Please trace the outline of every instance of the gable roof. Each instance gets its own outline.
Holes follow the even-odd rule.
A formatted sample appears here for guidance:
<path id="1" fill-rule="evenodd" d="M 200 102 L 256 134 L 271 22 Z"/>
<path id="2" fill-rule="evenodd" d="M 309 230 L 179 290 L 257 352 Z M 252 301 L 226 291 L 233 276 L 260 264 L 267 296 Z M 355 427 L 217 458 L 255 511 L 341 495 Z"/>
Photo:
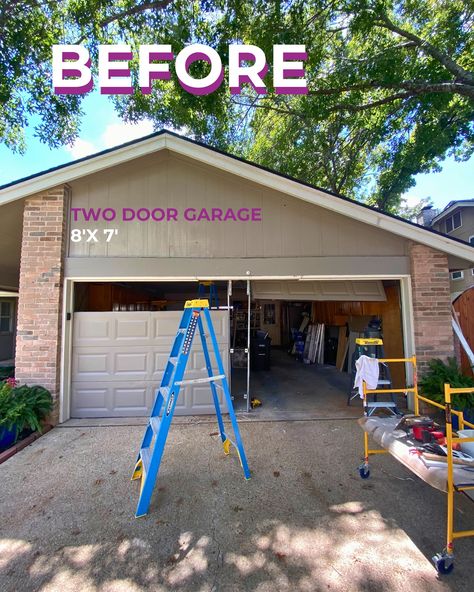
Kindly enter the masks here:
<path id="1" fill-rule="evenodd" d="M 0 186 L 0 205 L 38 193 L 131 160 L 166 149 L 175 153 L 228 172 L 246 179 L 368 224 L 468 261 L 474 262 L 474 248 L 463 241 L 448 236 L 372 207 L 264 167 L 167 130 L 162 130 L 147 136 L 41 172 L 7 184 Z"/>
<path id="2" fill-rule="evenodd" d="M 454 212 L 456 209 L 461 208 L 470 207 L 474 207 L 474 198 L 469 200 L 455 200 L 448 203 L 443 210 L 439 213 L 431 220 L 431 224 L 436 223 L 440 221 L 447 216 Z"/>

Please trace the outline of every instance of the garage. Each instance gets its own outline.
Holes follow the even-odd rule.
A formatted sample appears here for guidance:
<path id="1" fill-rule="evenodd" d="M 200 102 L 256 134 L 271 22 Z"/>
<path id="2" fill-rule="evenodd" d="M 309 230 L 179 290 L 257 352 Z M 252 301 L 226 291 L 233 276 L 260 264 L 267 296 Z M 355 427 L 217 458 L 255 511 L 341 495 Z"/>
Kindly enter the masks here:
<path id="1" fill-rule="evenodd" d="M 419 373 L 423 373 L 432 358 L 454 356 L 449 277 L 452 270 L 471 268 L 474 261 L 472 246 L 346 198 L 309 185 L 170 132 L 164 131 L 0 187 L 0 202 L 7 213 L 0 221 L 9 261 L 0 261 L 4 289 L 18 291 L 15 376 L 23 382 L 39 382 L 52 392 L 55 404 L 52 422 L 64 422 L 73 417 L 122 417 L 147 415 L 185 299 L 197 297 L 200 282 L 214 282 L 218 290 L 219 307 L 213 310 L 222 356 L 231 380 L 235 405 L 245 413 L 253 398 L 261 399 L 263 405 L 252 412 L 297 410 L 303 415 L 330 403 L 346 414 L 354 334 L 362 334 L 373 317 L 380 320 L 387 355 L 417 356 Z M 180 414 L 202 414 L 212 412 L 209 395 L 195 385 L 178 401 Z M 248 363 L 258 331 L 270 337 L 270 369 L 258 370 L 256 362 Z M 306 363 L 305 348 L 309 327 L 324 326 L 324 342 L 317 363 Z M 188 216 L 189 212 L 254 212 L 252 216 Z M 196 349 L 189 372 L 197 377 L 203 365 L 201 353 Z M 301 360 L 294 355 L 295 332 L 303 346 Z M 130 211 L 150 214 L 131 217 Z M 158 212 L 173 212 L 173 216 L 160 216 Z M 404 383 L 404 375 L 392 379 Z"/>
<path id="2" fill-rule="evenodd" d="M 298 281 L 276 280 L 183 282 L 75 282 L 71 374 L 71 418 L 148 416 L 170 352 L 185 302 L 200 295 L 211 297 L 211 313 L 220 351 L 237 410 L 266 416 L 302 413 L 331 416 L 349 413 L 347 399 L 351 381 L 351 361 L 355 346 L 355 338 L 364 334 L 364 330 L 372 319 L 380 319 L 382 334 L 385 327 L 387 355 L 400 358 L 403 354 L 399 282 L 393 281 Z M 176 409 L 178 415 L 197 415 L 214 413 L 209 385 L 195 384 L 183 387 Z M 323 327 L 327 337 L 321 339 L 318 361 L 296 351 L 296 338 L 309 342 L 313 326 Z M 196 338 L 186 373 L 187 380 L 205 375 L 205 364 L 200 340 Z M 267 344 L 264 364 L 257 351 L 260 337 Z M 403 383 L 405 379 L 403 371 L 396 379 Z M 251 403 L 256 399 L 262 404 L 254 408 Z"/>

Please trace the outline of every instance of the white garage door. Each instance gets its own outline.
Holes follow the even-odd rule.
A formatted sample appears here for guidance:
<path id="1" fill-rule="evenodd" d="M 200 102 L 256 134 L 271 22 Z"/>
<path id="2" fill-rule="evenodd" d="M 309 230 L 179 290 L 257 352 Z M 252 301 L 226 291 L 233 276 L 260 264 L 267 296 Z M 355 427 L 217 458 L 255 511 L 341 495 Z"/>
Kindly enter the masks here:
<path id="1" fill-rule="evenodd" d="M 273 280 L 252 281 L 252 296 L 257 299 L 276 300 L 311 301 L 386 301 L 386 296 L 382 282 L 377 280 L 344 280 L 322 281 L 295 281 Z"/>
<path id="2" fill-rule="evenodd" d="M 148 416 L 150 412 L 182 315 L 181 311 L 160 312 L 80 312 L 74 314 L 71 401 L 71 418 Z M 175 414 L 184 415 L 214 413 L 214 408 L 209 384 L 194 384 L 181 389 Z M 210 311 L 225 369 L 228 376 L 229 327 L 228 311 Z M 207 376 L 201 342 L 197 332 L 194 340 L 185 375 L 187 379 Z M 221 391 L 218 390 L 224 412 L 228 409 L 223 403 Z M 214 356 L 212 356 L 215 372 L 217 373 Z"/>

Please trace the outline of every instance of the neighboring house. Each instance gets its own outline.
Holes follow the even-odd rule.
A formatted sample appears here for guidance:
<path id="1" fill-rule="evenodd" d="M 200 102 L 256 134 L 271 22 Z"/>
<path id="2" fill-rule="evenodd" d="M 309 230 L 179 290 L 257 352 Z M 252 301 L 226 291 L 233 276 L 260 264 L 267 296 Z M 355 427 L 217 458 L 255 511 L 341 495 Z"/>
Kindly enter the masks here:
<path id="1" fill-rule="evenodd" d="M 453 356 L 454 344 L 451 322 L 450 272 L 474 266 L 474 248 L 452 236 L 446 236 L 213 149 L 170 132 L 161 132 L 0 187 L 0 272 L 4 284 L 19 290 L 15 377 L 23 381 L 41 383 L 51 390 L 56 402 L 56 421 L 64 421 L 71 417 L 107 417 L 148 415 L 185 299 L 197 296 L 197 280 L 215 281 L 221 302 L 233 301 L 243 335 L 248 322 L 278 329 L 282 340 L 305 308 L 330 328 L 339 326 L 342 316 L 377 315 L 383 317 L 386 351 L 391 356 L 417 356 L 420 373 L 431 358 Z M 190 221 L 182 218 L 187 208 L 255 211 L 255 221 Z M 177 411 L 181 413 L 209 413 L 212 408 L 208 389 L 186 388 Z M 227 371 L 234 378 L 228 360 L 230 322 L 228 309 L 212 312 Z M 155 209 L 155 220 L 132 222 L 122 219 L 123 209 L 141 210 L 142 219 Z M 192 358 L 191 374 L 197 377 L 204 364 L 199 350 Z M 97 220 L 84 221 L 84 212 L 94 208 Z M 306 372 L 305 365 L 295 363 L 292 372 Z M 160 209 L 172 215 L 168 221 L 160 220 Z M 251 294 L 251 308 L 246 308 L 247 289 Z M 107 229 L 113 232 L 107 243 Z"/>
<path id="2" fill-rule="evenodd" d="M 445 208 L 439 213 L 431 209 L 432 213 L 430 217 L 430 208 L 425 209 L 425 221 L 429 221 L 429 226 L 433 229 L 446 235 L 466 242 L 474 246 L 474 199 L 470 200 L 461 200 L 449 202 Z M 470 267 L 451 271 L 451 291 L 453 300 L 466 290 L 474 285 L 474 267 Z"/>

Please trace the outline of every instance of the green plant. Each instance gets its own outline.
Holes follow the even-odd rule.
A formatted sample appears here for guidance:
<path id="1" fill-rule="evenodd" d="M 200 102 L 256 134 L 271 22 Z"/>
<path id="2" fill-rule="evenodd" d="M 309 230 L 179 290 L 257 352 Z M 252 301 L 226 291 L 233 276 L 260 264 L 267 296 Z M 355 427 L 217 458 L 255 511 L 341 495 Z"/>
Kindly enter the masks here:
<path id="1" fill-rule="evenodd" d="M 418 385 L 423 396 L 439 403 L 444 404 L 444 384 L 447 383 L 454 388 L 464 388 L 474 386 L 474 380 L 470 377 L 463 375 L 458 366 L 455 358 L 448 358 L 446 363 L 439 359 L 432 359 L 429 363 L 429 370 L 420 380 Z M 474 394 L 454 394 L 452 398 L 453 407 L 458 410 L 474 408 Z"/>
<path id="2" fill-rule="evenodd" d="M 41 431 L 41 420 L 51 411 L 53 406 L 51 394 L 48 390 L 41 386 L 37 385 L 29 386 L 28 385 L 16 386 L 15 380 L 8 380 L 0 386 L 0 428 L 4 427 L 8 430 L 16 429 L 17 435 L 22 431 L 27 428 L 37 431 Z"/>

